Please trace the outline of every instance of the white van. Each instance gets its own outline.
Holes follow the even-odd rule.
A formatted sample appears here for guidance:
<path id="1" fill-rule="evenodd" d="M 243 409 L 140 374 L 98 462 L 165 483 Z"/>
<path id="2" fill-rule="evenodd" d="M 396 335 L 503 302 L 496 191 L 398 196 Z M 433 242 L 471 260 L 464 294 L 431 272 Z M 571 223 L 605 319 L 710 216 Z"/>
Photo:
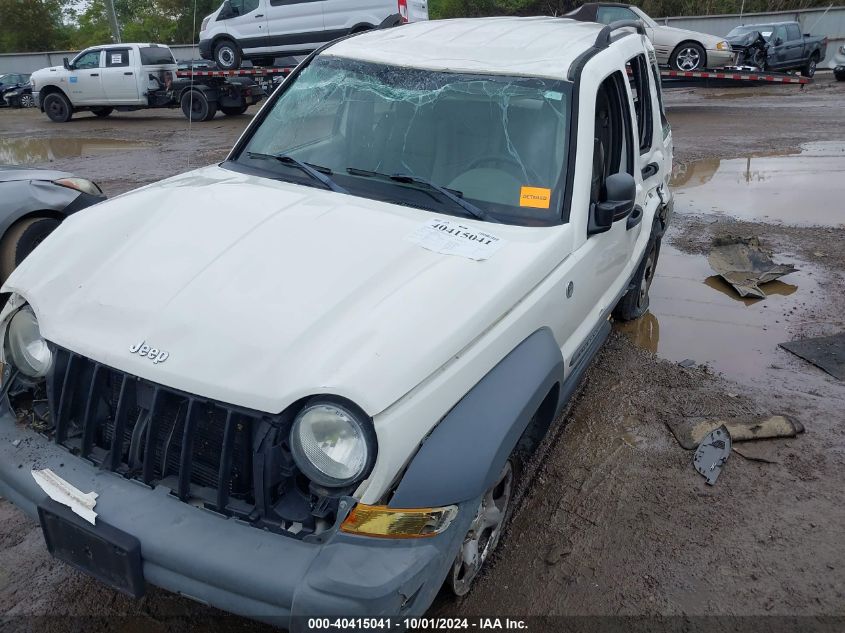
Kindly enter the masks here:
<path id="1" fill-rule="evenodd" d="M 276 57 L 308 54 L 328 42 L 346 35 L 374 28 L 391 15 L 399 14 L 404 22 L 428 20 L 427 0 L 226 0 L 215 12 L 204 18 L 201 26 L 199 48 L 202 58 L 214 60 L 221 69 L 237 69 L 243 59 L 249 59 L 256 65 L 271 65 Z"/>

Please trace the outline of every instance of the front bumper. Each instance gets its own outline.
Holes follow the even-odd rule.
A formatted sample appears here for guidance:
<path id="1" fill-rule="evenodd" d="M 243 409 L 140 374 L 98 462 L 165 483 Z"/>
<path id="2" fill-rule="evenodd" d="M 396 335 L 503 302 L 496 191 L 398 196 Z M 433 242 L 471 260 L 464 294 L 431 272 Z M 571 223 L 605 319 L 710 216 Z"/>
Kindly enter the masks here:
<path id="1" fill-rule="evenodd" d="M 706 51 L 707 57 L 707 68 L 715 69 L 722 68 L 726 66 L 734 64 L 736 53 L 737 52 L 732 50 L 724 51 L 713 49 L 709 49 Z"/>
<path id="2" fill-rule="evenodd" d="M 213 53 L 211 45 L 213 41 L 209 40 L 200 40 L 198 46 L 199 53 L 201 58 L 209 60 L 213 59 Z"/>
<path id="3" fill-rule="evenodd" d="M 433 538 L 400 541 L 353 536 L 339 532 L 330 533 L 322 544 L 306 542 L 251 527 L 243 522 L 183 503 L 164 486 L 152 488 L 96 467 L 16 422 L 5 398 L 0 411 L 0 494 L 35 519 L 38 505 L 47 496 L 31 476 L 31 470 L 48 468 L 83 492 L 98 492 L 95 510 L 102 521 L 139 539 L 146 582 L 224 610 L 294 630 L 306 629 L 307 616 L 392 616 L 421 615 L 428 608 L 443 582 L 478 506 L 478 500 L 462 505 L 458 516 L 444 533 Z"/>

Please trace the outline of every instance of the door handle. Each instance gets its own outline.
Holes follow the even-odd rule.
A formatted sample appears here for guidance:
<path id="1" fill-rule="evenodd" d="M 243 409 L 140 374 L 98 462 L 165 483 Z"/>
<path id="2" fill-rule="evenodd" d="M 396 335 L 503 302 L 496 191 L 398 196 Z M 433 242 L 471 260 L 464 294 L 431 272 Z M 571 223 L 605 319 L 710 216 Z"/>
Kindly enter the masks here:
<path id="1" fill-rule="evenodd" d="M 124 75 L 129 76 L 133 75 L 133 71 L 123 72 Z"/>
<path id="2" fill-rule="evenodd" d="M 636 205 L 626 221 L 626 230 L 630 230 L 640 224 L 643 218 L 644 213 L 642 208 L 638 205 Z"/>
<path id="3" fill-rule="evenodd" d="M 90 76 L 93 77 L 98 77 L 99 75 L 99 73 L 90 73 Z"/>
<path id="4" fill-rule="evenodd" d="M 261 18 L 265 17 L 264 16 L 264 14 L 258 14 L 254 16 L 256 19 Z"/>
<path id="5" fill-rule="evenodd" d="M 641 172 L 643 180 L 646 180 L 656 175 L 659 171 L 659 166 L 656 162 L 652 162 L 647 165 L 643 168 Z"/>

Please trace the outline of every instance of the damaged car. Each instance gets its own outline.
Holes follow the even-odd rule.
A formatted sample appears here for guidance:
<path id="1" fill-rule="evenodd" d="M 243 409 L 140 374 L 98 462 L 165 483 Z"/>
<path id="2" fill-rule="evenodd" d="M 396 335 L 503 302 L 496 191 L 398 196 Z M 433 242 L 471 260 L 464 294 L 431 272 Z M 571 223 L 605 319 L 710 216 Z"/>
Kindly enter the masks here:
<path id="1" fill-rule="evenodd" d="M 768 24 L 745 25 L 736 27 L 728 33 L 727 40 L 737 53 L 736 66 L 751 66 L 762 70 L 777 71 L 800 71 L 803 76 L 811 78 L 815 75 L 817 64 L 826 57 L 827 37 L 815 37 L 801 32 L 801 25 L 797 22 L 780 22 Z"/>
<path id="2" fill-rule="evenodd" d="M 457 596 L 468 593 L 503 536 L 528 459 L 562 412 L 610 331 L 610 318 L 633 320 L 645 313 L 663 234 L 671 215 L 672 132 L 663 110 L 657 58 L 641 23 L 626 21 L 605 26 L 559 18 L 492 18 L 409 24 L 340 39 L 310 55 L 275 92 L 223 162 L 143 187 L 71 217 L 19 266 L 2 289 L 11 296 L 0 317 L 4 365 L 0 422 L 0 494 L 39 521 L 50 553 L 128 595 L 139 596 L 152 584 L 228 611 L 295 629 L 307 628 L 306 616 L 406 616 L 424 614 L 444 584 Z"/>

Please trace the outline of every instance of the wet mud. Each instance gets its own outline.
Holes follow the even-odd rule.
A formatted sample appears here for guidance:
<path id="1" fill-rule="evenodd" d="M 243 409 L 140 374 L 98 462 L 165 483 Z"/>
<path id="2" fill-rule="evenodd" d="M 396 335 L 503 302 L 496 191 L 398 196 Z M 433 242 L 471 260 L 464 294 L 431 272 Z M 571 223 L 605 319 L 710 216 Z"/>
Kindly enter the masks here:
<path id="1" fill-rule="evenodd" d="M 684 616 L 684 623 L 699 616 L 842 616 L 845 600 L 845 550 L 841 543 L 845 514 L 845 384 L 776 346 L 780 342 L 804 336 L 832 334 L 845 328 L 845 236 L 828 203 L 845 197 L 845 183 L 833 172 L 824 185 L 806 161 L 799 183 L 791 162 L 818 160 L 820 165 L 840 164 L 836 156 L 812 157 L 805 152 L 817 142 L 845 143 L 845 119 L 841 115 L 845 87 L 822 74 L 806 91 L 790 86 L 735 90 L 680 89 L 667 91 L 666 100 L 676 146 L 676 164 L 689 166 L 687 183 L 679 183 L 679 208 L 663 246 L 649 314 L 639 322 L 618 327 L 588 373 L 582 390 L 544 443 L 511 526 L 489 570 L 465 600 L 439 596 L 432 615 Z M 85 630 L 183 630 L 188 621 L 219 631 L 265 629 L 154 588 L 142 601 L 130 601 L 48 557 L 39 529 L 6 501 L 0 500 L 0 610 L 11 630 L 78 630 L 80 621 L 62 616 L 86 616 Z M 179 112 L 117 114 L 105 121 L 81 114 L 66 125 L 55 125 L 35 111 L 0 111 L 0 138 L 104 138 L 153 144 L 150 148 L 57 158 L 33 164 L 67 169 L 100 182 L 110 196 L 194 167 L 222 160 L 250 117 L 221 118 L 189 128 Z M 799 420 L 807 431 L 794 438 L 743 442 L 744 456 L 732 454 L 714 488 L 693 470 L 691 452 L 681 448 L 665 424 L 670 420 L 785 414 Z M 764 287 L 769 297 L 761 301 L 740 301 L 710 268 L 705 257 L 714 236 L 756 234 L 777 260 L 791 262 L 800 270 Z M 793 205 L 792 215 L 779 202 L 781 198 Z M 809 217 L 825 226 L 806 226 Z M 20 616 L 52 616 L 48 621 Z"/>

